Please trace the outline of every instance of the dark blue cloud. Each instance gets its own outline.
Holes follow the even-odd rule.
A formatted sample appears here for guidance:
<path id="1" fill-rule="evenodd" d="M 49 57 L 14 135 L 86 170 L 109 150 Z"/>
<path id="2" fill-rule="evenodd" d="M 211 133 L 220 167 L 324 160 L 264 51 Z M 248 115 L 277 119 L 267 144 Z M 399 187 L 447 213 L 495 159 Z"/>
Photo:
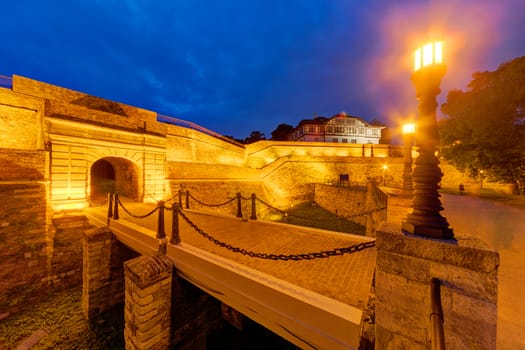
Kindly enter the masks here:
<path id="1" fill-rule="evenodd" d="M 190 0 L 157 1 L 131 0 L 37 1 L 19 0 L 2 3 L 0 75 L 18 74 L 191 121 L 221 133 L 243 138 L 256 129 L 268 134 L 280 123 L 296 124 L 300 120 L 317 114 L 330 115 L 343 111 L 370 120 L 377 118 L 389 123 L 392 110 L 405 111 L 414 107 L 406 101 L 414 99 L 409 79 L 409 69 L 398 59 L 411 48 L 399 38 L 410 36 L 411 26 L 419 28 L 431 19 L 437 9 L 462 7 L 464 15 L 471 5 L 452 0 L 437 2 L 373 0 L 369 1 L 311 0 L 196 1 Z M 495 12 L 490 1 L 482 0 L 475 6 L 492 6 L 486 21 L 494 20 L 500 41 L 482 44 L 484 64 L 472 61 L 464 65 L 469 74 L 486 66 L 489 61 L 495 65 L 524 53 L 524 45 L 520 35 L 525 10 L 518 0 L 501 0 Z M 461 31 L 461 15 L 446 15 L 447 25 Z M 448 85 L 465 81 L 456 77 L 452 66 Z M 486 48 L 501 47 L 497 54 Z"/>

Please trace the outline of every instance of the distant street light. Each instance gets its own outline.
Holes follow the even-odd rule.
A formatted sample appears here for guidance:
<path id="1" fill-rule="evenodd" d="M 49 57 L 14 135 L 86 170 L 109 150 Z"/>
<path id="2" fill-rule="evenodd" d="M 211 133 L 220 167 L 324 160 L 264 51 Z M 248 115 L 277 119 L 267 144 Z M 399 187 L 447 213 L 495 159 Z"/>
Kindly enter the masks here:
<path id="1" fill-rule="evenodd" d="M 480 189 L 483 189 L 483 182 L 484 174 L 484 170 L 479 170 L 480 182 Z"/>
<path id="2" fill-rule="evenodd" d="M 407 124 L 403 125 L 404 156 L 403 182 L 402 189 L 402 194 L 405 196 L 412 196 L 413 192 L 412 167 L 412 145 L 413 137 L 415 130 L 415 126 L 412 122 Z"/>
<path id="3" fill-rule="evenodd" d="M 385 163 L 382 167 L 383 171 L 383 185 L 385 188 L 386 184 L 386 170 L 388 169 L 388 165 L 386 164 Z"/>
<path id="4" fill-rule="evenodd" d="M 416 90 L 416 97 L 419 101 L 418 108 L 418 128 L 416 138 L 416 146 L 419 154 L 415 161 L 415 165 L 413 173 L 414 193 L 412 203 L 412 212 L 408 214 L 406 219 L 402 224 L 402 230 L 411 234 L 442 239 L 454 239 L 454 234 L 447 221 L 439 212 L 443 210 L 438 192 L 439 184 L 443 175 L 439 167 L 439 161 L 435 154 L 436 149 L 439 139 L 436 120 L 436 112 L 437 104 L 436 97 L 440 92 L 440 82 L 446 71 L 446 67 L 443 61 L 443 44 L 439 41 L 434 41 L 417 49 L 414 54 L 414 72 L 412 76 L 412 80 Z"/>

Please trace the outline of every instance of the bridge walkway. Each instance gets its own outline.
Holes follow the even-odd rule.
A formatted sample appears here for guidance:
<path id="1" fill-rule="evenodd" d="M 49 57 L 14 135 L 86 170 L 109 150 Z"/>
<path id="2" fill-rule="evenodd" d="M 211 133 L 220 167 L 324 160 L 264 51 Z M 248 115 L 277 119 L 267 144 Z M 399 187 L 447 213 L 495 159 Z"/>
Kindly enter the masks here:
<path id="1" fill-rule="evenodd" d="M 179 218 L 181 244 L 177 246 L 168 244 L 168 256 L 172 257 L 174 246 L 193 252 L 192 256 L 206 257 L 215 264 L 227 266 L 248 277 L 246 281 L 242 282 L 237 278 L 223 283 L 237 284 L 257 280 L 259 286 L 248 293 L 256 293 L 263 286 L 270 286 L 279 293 L 291 295 L 304 302 L 286 312 L 288 318 L 299 318 L 299 322 L 308 323 L 308 319 L 318 317 L 315 309 L 310 313 L 306 303 L 331 315 L 328 319 L 311 320 L 311 322 L 328 322 L 319 333 L 328 332 L 323 338 L 334 338 L 324 345 L 317 339 L 308 340 L 306 335 L 300 335 L 301 341 L 294 341 L 297 345 L 310 347 L 351 348 L 357 347 L 362 314 L 367 305 L 375 267 L 376 247 L 342 255 L 308 260 L 277 260 L 256 258 L 237 253 L 218 245 L 201 235 L 184 220 Z M 356 243 L 372 241 L 366 237 L 277 223 L 241 219 L 212 213 L 184 210 L 184 214 L 201 230 L 219 241 L 254 252 L 281 255 L 299 254 L 322 251 L 349 246 Z M 233 296 L 228 300 L 228 292 L 219 291 L 219 287 L 211 284 L 219 283 L 217 276 L 199 277 L 194 265 L 202 264 L 187 256 L 174 265 L 183 272 L 183 277 L 229 305 L 257 320 L 258 315 L 250 315 L 250 306 L 238 305 L 239 298 L 257 298 L 253 296 Z M 157 214 L 139 220 L 120 210 L 120 220 L 111 222 L 110 226 L 114 226 L 118 232 L 120 225 L 138 225 L 151 238 L 155 237 L 157 228 Z M 285 305 L 275 305 L 280 297 L 268 293 L 261 295 L 256 303 L 266 303 L 270 309 L 286 308 L 291 305 L 289 301 L 282 301 Z M 126 207 L 133 213 L 144 214 L 155 208 L 155 204 L 127 202 Z M 97 218 L 102 223 L 107 208 L 90 208 L 88 216 Z M 171 212 L 165 212 L 165 230 L 169 238 L 171 230 Z M 282 320 L 279 326 L 269 326 L 266 319 L 262 324 L 282 335 Z M 283 334 L 294 332 L 294 337 L 300 337 L 288 326 Z M 231 293 L 242 288 L 232 285 Z"/>

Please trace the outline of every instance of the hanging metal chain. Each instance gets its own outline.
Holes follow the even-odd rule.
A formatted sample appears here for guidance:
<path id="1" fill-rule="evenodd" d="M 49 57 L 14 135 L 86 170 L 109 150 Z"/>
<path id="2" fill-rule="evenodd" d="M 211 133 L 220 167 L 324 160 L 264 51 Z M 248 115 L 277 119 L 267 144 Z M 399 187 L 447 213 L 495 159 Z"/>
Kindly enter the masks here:
<path id="1" fill-rule="evenodd" d="M 310 260 L 318 258 L 325 258 L 358 252 L 364 249 L 374 247 L 375 245 L 375 241 L 361 242 L 345 247 L 328 250 L 298 254 L 290 254 L 286 255 L 282 254 L 273 254 L 254 252 L 243 248 L 235 247 L 227 243 L 220 241 L 207 233 L 200 228 L 186 216 L 182 210 L 179 213 L 184 220 L 198 233 L 205 238 L 217 245 L 236 253 L 255 258 L 275 260 L 282 260 L 286 261 L 291 260 L 295 261 L 306 260 Z"/>
<path id="2" fill-rule="evenodd" d="M 210 204 L 203 202 L 196 198 L 190 193 L 188 193 L 189 197 L 191 198 L 199 204 L 210 207 L 218 207 L 223 206 L 230 203 L 234 201 L 238 197 L 234 197 L 222 203 L 216 204 Z"/>
<path id="3" fill-rule="evenodd" d="M 160 207 L 155 207 L 154 209 L 147 213 L 143 215 L 138 215 L 133 213 L 126 208 L 121 201 L 119 197 L 118 202 L 119 206 L 129 215 L 135 218 L 139 218 L 139 219 L 148 217 L 149 216 L 156 212 L 159 208 Z"/>
<path id="4" fill-rule="evenodd" d="M 268 203 L 257 197 L 256 198 L 257 202 L 258 201 L 269 208 L 276 211 L 281 213 L 287 215 L 287 212 L 283 210 L 277 208 L 273 206 Z"/>

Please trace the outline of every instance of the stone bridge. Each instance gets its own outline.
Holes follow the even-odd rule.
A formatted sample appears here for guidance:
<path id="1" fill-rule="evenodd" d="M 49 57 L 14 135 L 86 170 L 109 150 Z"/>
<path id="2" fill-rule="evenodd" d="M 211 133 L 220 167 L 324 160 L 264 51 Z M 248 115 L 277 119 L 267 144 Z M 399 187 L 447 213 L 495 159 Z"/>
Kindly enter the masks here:
<path id="1" fill-rule="evenodd" d="M 106 269 L 98 284 L 110 286 L 100 295 L 118 298 L 123 291 L 122 279 L 113 278 L 122 273 L 122 262 L 138 256 L 125 247 L 107 248 L 105 244 L 113 239 L 125 239 L 104 228 L 96 238 L 101 244 L 83 249 L 79 242 L 83 232 L 93 228 L 93 223 L 87 222 L 85 209 L 104 201 L 106 190 L 116 191 L 140 203 L 170 198 L 179 191 L 190 191 L 199 197 L 217 203 L 238 193 L 255 193 L 272 206 L 282 208 L 314 198 L 315 184 L 336 182 L 342 174 L 348 174 L 348 182 L 364 184 L 368 178 L 385 175 L 386 186 L 400 186 L 403 162 L 396 149 L 387 145 L 364 145 L 262 141 L 249 145 L 242 145 L 195 125 L 149 111 L 14 75 L 0 90 L 0 200 L 2 204 L 0 222 L 0 315 L 7 315 L 22 307 L 20 300 L 34 302 L 44 291 L 76 285 L 81 282 L 82 274 L 90 273 L 90 267 L 82 266 L 82 255 L 98 254 L 98 261 L 122 255 L 120 262 Z M 399 227 L 388 227 L 378 231 L 375 287 L 377 296 L 376 343 L 380 347 L 426 349 L 430 342 L 428 326 L 430 296 L 428 291 L 430 278 L 440 278 L 443 286 L 446 342 L 452 348 L 494 348 L 496 327 L 497 273 L 498 255 L 464 239 L 455 243 L 425 240 L 403 235 Z M 149 286 L 147 278 L 171 272 L 166 259 L 148 260 L 148 254 L 134 247 L 146 256 L 134 265 L 127 265 L 131 273 L 143 271 L 132 281 L 139 286 L 138 304 L 145 305 L 154 292 L 141 293 L 140 288 Z M 344 339 L 346 330 L 351 330 L 349 340 L 342 347 L 355 347 L 355 310 L 345 309 L 345 317 L 350 317 L 354 323 L 330 323 Z M 181 249 L 176 243 L 167 248 L 167 257 L 183 272 L 182 262 L 169 254 Z M 148 320 L 137 316 L 130 331 L 139 334 L 139 325 L 147 324 Z M 244 312 L 256 319 L 257 314 L 247 308 Z M 356 276 L 351 268 L 344 278 Z M 333 309 L 328 303 L 319 312 Z M 382 172 L 388 162 L 388 177 Z M 291 313 L 302 310 L 298 305 Z M 442 185 L 448 181 L 445 175 Z M 157 238 L 149 238 L 158 244 Z"/>

